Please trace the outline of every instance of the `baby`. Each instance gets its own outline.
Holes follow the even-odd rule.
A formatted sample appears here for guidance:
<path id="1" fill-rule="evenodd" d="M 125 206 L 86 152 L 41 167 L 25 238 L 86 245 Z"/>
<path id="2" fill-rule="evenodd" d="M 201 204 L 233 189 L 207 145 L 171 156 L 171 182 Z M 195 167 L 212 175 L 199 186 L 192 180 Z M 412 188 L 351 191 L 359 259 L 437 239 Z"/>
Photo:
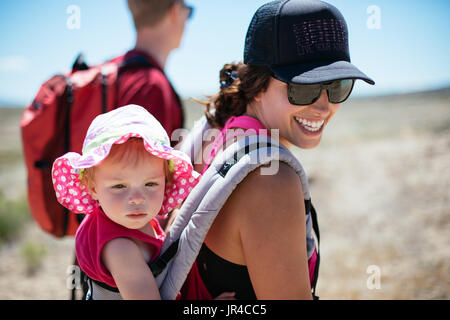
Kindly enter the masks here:
<path id="1" fill-rule="evenodd" d="M 72 212 L 86 214 L 76 234 L 75 242 L 77 259 L 81 269 L 87 274 L 90 288 L 87 299 L 160 299 L 158 287 L 151 271 L 149 265 L 158 255 L 164 239 L 164 233 L 157 220 L 157 216 L 167 216 L 169 212 L 181 204 L 198 181 L 198 174 L 194 171 L 187 155 L 170 147 L 170 140 L 160 123 L 142 107 L 135 105 L 129 105 L 98 116 L 93 121 L 88 130 L 83 146 L 82 155 L 71 151 L 55 160 L 52 171 L 53 183 L 58 201 Z"/>

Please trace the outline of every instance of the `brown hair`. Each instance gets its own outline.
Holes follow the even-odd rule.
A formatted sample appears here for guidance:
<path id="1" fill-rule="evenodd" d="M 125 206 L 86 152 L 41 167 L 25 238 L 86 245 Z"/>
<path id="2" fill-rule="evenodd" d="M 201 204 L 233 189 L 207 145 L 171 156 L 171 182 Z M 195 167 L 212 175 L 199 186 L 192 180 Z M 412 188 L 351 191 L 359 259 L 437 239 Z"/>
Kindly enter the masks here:
<path id="1" fill-rule="evenodd" d="M 210 96 L 208 101 L 194 100 L 206 106 L 205 114 L 209 123 L 214 127 L 218 128 L 222 128 L 231 116 L 239 116 L 245 113 L 248 104 L 262 91 L 266 90 L 271 79 L 272 73 L 269 67 L 263 66 L 247 65 L 241 62 L 237 63 L 230 63 L 224 65 L 220 72 L 220 82 L 226 84 L 221 86 L 220 92 L 214 96 Z M 233 80 L 230 76 L 231 72 L 236 72 L 237 78 Z M 214 113 L 211 112 L 211 109 L 215 109 Z"/>
<path id="2" fill-rule="evenodd" d="M 129 138 L 125 143 L 121 144 L 114 144 L 111 148 L 109 155 L 107 157 L 108 160 L 113 160 L 119 162 L 123 162 L 131 165 L 139 161 L 150 154 L 148 152 L 144 147 L 142 138 Z M 83 173 L 80 180 L 81 183 L 88 187 L 88 190 L 91 190 L 93 186 L 95 175 L 95 167 L 96 166 L 84 169 Z M 172 175 L 173 173 L 170 167 L 168 160 L 164 161 L 164 166 L 166 181 L 166 183 L 171 183 L 173 179 Z M 123 147 L 126 145 L 126 148 Z"/>
<path id="3" fill-rule="evenodd" d="M 167 11 L 171 8 L 174 3 L 178 2 L 182 2 L 182 0 L 127 0 L 129 10 L 131 12 L 136 30 L 138 30 L 144 26 L 153 26 L 159 22 L 163 18 Z"/>

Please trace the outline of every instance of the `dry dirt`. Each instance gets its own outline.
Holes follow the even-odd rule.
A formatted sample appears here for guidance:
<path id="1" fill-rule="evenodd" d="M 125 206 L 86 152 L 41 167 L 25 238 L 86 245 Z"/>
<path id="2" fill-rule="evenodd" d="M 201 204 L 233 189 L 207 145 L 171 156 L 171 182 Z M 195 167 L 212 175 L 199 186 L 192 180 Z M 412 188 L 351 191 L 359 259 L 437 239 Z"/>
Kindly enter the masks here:
<path id="1" fill-rule="evenodd" d="M 318 213 L 321 232 L 321 265 L 317 293 L 321 299 L 450 299 L 450 293 L 450 196 L 450 90 L 435 92 L 351 100 L 343 106 L 324 133 L 324 138 L 320 146 L 312 150 L 293 149 L 309 176 L 313 203 Z M 55 239 L 41 231 L 34 222 L 29 222 L 16 239 L 0 248 L 0 299 L 69 299 L 67 268 L 72 264 L 74 254 L 73 239 Z M 21 161 L 15 162 L 6 167 L 0 167 L 0 187 L 12 198 L 24 192 L 25 173 Z M 27 275 L 20 249 L 21 244 L 29 240 L 44 245 L 48 252 L 40 269 L 33 275 Z M 8 145 L 17 147 L 19 131 L 17 127 L 11 127 Z M 199 114 L 199 108 L 188 102 L 188 124 Z M 15 112 L 8 123 L 17 124 L 19 113 Z"/>

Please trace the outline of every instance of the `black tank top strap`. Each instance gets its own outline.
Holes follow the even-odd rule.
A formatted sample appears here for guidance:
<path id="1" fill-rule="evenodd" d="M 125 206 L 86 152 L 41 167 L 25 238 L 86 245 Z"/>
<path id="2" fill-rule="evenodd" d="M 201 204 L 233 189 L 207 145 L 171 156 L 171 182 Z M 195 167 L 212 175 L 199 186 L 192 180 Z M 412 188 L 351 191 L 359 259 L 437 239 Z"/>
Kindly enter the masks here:
<path id="1" fill-rule="evenodd" d="M 256 300 L 256 296 L 250 280 L 248 270 L 246 266 L 233 263 L 226 260 L 216 254 L 203 243 L 197 258 L 197 264 L 200 276 L 210 294 L 215 297 L 224 292 L 235 292 L 236 299 L 251 300 Z"/>

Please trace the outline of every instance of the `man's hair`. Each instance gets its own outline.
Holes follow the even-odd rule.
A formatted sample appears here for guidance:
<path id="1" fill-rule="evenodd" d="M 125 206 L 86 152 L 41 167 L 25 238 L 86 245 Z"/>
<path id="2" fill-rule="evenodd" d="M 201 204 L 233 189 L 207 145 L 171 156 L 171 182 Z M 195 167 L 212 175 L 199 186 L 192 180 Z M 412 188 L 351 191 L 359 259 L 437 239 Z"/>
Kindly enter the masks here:
<path id="1" fill-rule="evenodd" d="M 165 15 L 175 2 L 180 2 L 183 0 L 127 0 L 129 10 L 131 12 L 136 30 L 138 30 L 144 26 L 153 26 L 157 24 Z"/>

